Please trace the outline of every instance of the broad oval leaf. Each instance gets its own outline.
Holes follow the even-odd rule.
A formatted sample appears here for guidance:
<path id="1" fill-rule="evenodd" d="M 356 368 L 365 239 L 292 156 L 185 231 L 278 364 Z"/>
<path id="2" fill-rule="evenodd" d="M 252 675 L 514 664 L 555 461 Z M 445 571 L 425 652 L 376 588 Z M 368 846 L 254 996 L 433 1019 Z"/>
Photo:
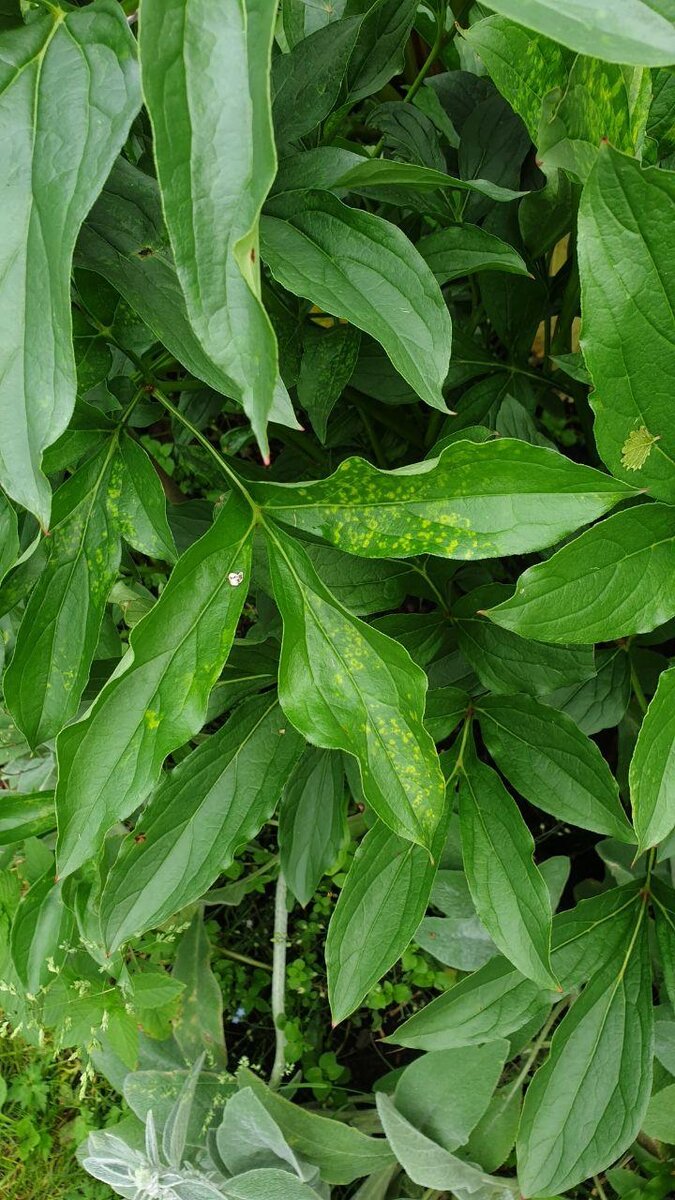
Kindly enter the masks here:
<path id="1" fill-rule="evenodd" d="M 326 943 L 326 959 L 331 1011 L 336 1024 L 354 1011 L 367 993 L 399 958 L 413 937 L 426 908 L 437 869 L 425 849 L 405 841 L 379 821 L 366 835 L 358 848 L 329 925 Z M 444 838 L 439 835 L 434 849 L 440 854 Z"/>
<path id="2" fill-rule="evenodd" d="M 206 715 L 208 696 L 227 658 L 247 591 L 250 571 L 252 523 L 250 511 L 237 496 L 231 495 L 212 527 L 179 560 L 158 602 L 131 632 L 129 650 L 85 717 L 61 732 L 57 746 L 59 768 L 56 801 L 59 830 L 57 861 L 60 876 L 69 874 L 101 847 L 105 833 L 115 821 L 129 815 L 145 798 L 158 777 L 164 758 L 198 731 Z"/>
<path id="3" fill-rule="evenodd" d="M 598 747 L 584 734 L 567 714 L 559 712 L 527 695 L 481 697 L 475 704 L 487 748 L 499 768 L 515 789 L 531 803 L 561 820 L 614 837 L 629 844 L 635 842 L 634 832 L 620 802 L 618 786 Z"/>
<path id="4" fill-rule="evenodd" d="M 394 1100 L 397 1109 L 416 1129 L 449 1151 L 453 1151 L 464 1144 L 485 1110 L 498 1082 L 509 1051 L 509 1043 L 504 1039 L 497 1039 L 481 1047 L 471 1046 L 424 1054 L 405 1067 L 396 1085 Z"/>
<path id="5" fill-rule="evenodd" d="M 49 527 L 50 488 L 39 468 L 43 451 L 63 433 L 72 413 L 76 392 L 76 369 L 71 337 L 70 268 L 78 230 L 107 177 L 141 102 L 134 41 L 120 6 L 112 0 L 97 0 L 85 9 L 64 10 L 54 6 L 48 15 L 3 32 L 3 57 L 0 66 L 0 126 L 7 164 L 3 201 L 3 220 L 0 259 L 0 321 L 3 333 L 0 355 L 0 410 L 3 433 L 0 455 L 0 481 L 7 492 Z M 68 87 L 67 104 L 54 103 L 66 79 Z"/>
<path id="6" fill-rule="evenodd" d="M 633 819 L 641 851 L 662 841 L 675 826 L 675 666 L 661 673 L 656 691 L 649 705 L 640 729 L 630 765 L 629 774 Z"/>
<path id="7" fill-rule="evenodd" d="M 465 756 L 459 783 L 459 811 L 463 857 L 467 879 L 478 915 L 498 947 L 523 974 L 543 988 L 557 989 L 558 983 L 552 972 L 550 957 L 552 912 L 549 893 L 544 880 L 533 861 L 534 841 L 515 803 L 495 771 L 479 761 L 472 749 Z"/>
<path id="8" fill-rule="evenodd" d="M 604 147 L 584 189 L 579 214 L 579 268 L 581 277 L 584 357 L 596 388 L 590 399 L 595 413 L 595 433 L 599 452 L 615 476 L 647 488 L 657 498 L 675 503 L 675 431 L 671 409 L 675 370 L 675 273 L 672 267 L 673 256 L 667 232 L 675 200 L 675 174 L 655 168 L 643 170 L 637 161 Z M 649 369 L 655 353 L 658 357 L 658 372 Z"/>
<path id="9" fill-rule="evenodd" d="M 543 34 L 584 55 L 597 55 L 607 61 L 642 66 L 671 65 L 675 59 L 675 30 L 665 15 L 660 0 L 623 0 L 619 21 L 615 11 L 603 0 L 568 0 L 563 7 L 554 0 L 490 0 L 489 8 Z"/>
<path id="10" fill-rule="evenodd" d="M 528 269 L 520 255 L 512 246 L 480 227 L 468 224 L 454 226 L 426 236 L 417 243 L 417 248 L 441 285 L 465 275 L 494 270 L 521 275 L 529 274 Z"/>
<path id="11" fill-rule="evenodd" d="M 652 1080 L 653 1030 L 652 985 L 644 902 L 642 902 L 631 938 L 620 957 L 593 977 L 554 1033 L 549 1058 L 534 1076 L 526 1095 L 518 1137 L 518 1166 L 520 1187 L 525 1197 L 567 1190 L 591 1175 L 598 1174 L 617 1159 L 638 1134 L 649 1100 Z"/>
<path id="12" fill-rule="evenodd" d="M 101 901 L 101 923 L 105 941 L 111 953 L 126 940 L 160 924 L 185 906 L 199 899 L 222 871 L 233 861 L 237 849 L 254 836 L 273 812 L 285 784 L 302 750 L 302 742 L 293 729 L 287 729 L 274 693 L 244 701 L 225 724 L 164 777 L 139 817 L 134 833 L 126 839 L 107 878 Z"/>
<path id="13" fill-rule="evenodd" d="M 399 836 L 430 847 L 445 810 L 445 784 L 433 742 L 423 723 L 427 680 L 421 669 L 415 665 L 402 645 L 351 615 L 324 586 L 301 544 L 277 528 L 266 527 L 274 594 L 284 622 L 279 678 L 279 701 L 289 720 L 314 745 L 347 752 L 357 758 L 366 799 L 380 818 Z"/>
<path id="14" fill-rule="evenodd" d="M 196 10 L 184 0 L 142 0 L 140 14 L 140 50 L 144 94 L 154 132 L 154 148 L 164 212 L 190 323 L 206 353 L 223 376 L 225 390 L 243 404 L 264 455 L 268 452 L 266 428 L 272 405 L 278 369 L 276 339 L 260 298 L 260 268 L 258 252 L 258 225 L 261 208 L 276 172 L 268 77 L 277 0 L 235 0 L 224 7 L 219 0 L 204 0 Z"/>
<path id="15" fill-rule="evenodd" d="M 329 192 L 308 191 L 278 198 L 267 207 L 270 214 L 261 220 L 261 252 L 274 277 L 292 293 L 308 299 L 335 317 L 343 317 L 379 341 L 395 367 L 426 403 L 445 412 L 447 408 L 442 391 L 449 364 L 451 341 L 451 319 L 439 286 L 424 261 L 401 230 L 378 216 L 347 207 Z"/>
<path id="16" fill-rule="evenodd" d="M 470 559 L 529 552 L 552 544 L 581 525 L 598 517 L 632 492 L 631 488 L 591 468 L 575 464 L 557 452 L 506 437 L 481 444 L 460 440 L 446 447 L 438 457 L 392 471 L 382 471 L 361 458 L 348 458 L 328 479 L 302 484 L 255 484 L 251 490 L 268 512 L 285 523 L 323 537 L 349 553 L 366 557 L 408 557 L 429 552 L 442 557 Z"/>
<path id="17" fill-rule="evenodd" d="M 520 578 L 513 597 L 488 612 L 490 619 L 526 638 L 562 644 L 572 641 L 585 644 L 651 631 L 675 615 L 675 509 L 663 504 L 639 504 L 618 513 L 582 534 L 547 560 L 528 569 Z"/>

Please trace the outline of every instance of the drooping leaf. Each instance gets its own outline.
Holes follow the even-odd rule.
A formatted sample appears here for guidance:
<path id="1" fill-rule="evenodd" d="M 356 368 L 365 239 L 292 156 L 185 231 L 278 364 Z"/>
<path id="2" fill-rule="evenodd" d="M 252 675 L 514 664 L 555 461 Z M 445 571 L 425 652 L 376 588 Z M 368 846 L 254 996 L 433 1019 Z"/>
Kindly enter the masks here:
<path id="1" fill-rule="evenodd" d="M 268 512 L 288 524 L 325 538 L 349 553 L 369 557 L 405 557 L 426 553 L 468 559 L 527 552 L 550 545 L 582 524 L 603 514 L 629 492 L 626 486 L 595 470 L 572 463 L 556 452 L 507 438 L 481 444 L 459 440 L 443 450 L 440 456 L 393 471 L 382 471 L 360 458 L 348 458 L 330 478 L 304 484 L 255 484 L 252 491 Z"/>
<path id="2" fill-rule="evenodd" d="M 274 810 L 284 786 L 302 750 L 302 742 L 293 729 L 288 729 L 273 692 L 249 699 L 237 708 L 226 723 L 164 777 L 140 816 L 134 832 L 127 837 L 108 876 L 101 901 L 101 920 L 104 937 L 111 952 L 131 937 L 161 923 L 188 904 L 198 900 L 233 859 L 238 848 L 255 835 Z"/>
<path id="3" fill-rule="evenodd" d="M 101 188 L 124 141 L 141 102 L 134 41 L 119 5 L 107 0 L 98 0 L 85 11 L 55 9 L 27 24 L 3 32 L 0 115 L 8 167 L 5 186 L 0 288 L 3 335 L 0 362 L 3 443 L 0 452 L 0 481 L 9 494 L 36 515 L 46 529 L 49 523 L 50 489 L 40 469 L 42 452 L 61 435 L 71 417 L 76 393 L 76 369 L 72 345 L 69 288 L 72 255 L 79 227 Z M 68 78 L 68 103 L 64 106 L 52 102 L 63 78 Z"/>
<path id="4" fill-rule="evenodd" d="M 651 631 L 675 614 L 675 524 L 672 507 L 662 504 L 641 504 L 618 513 L 582 534 L 546 561 L 529 568 L 520 578 L 514 596 L 487 613 L 492 621 L 524 637 L 561 644 L 573 641 L 585 644 Z"/>
<path id="5" fill-rule="evenodd" d="M 555 989 L 558 985 L 552 971 L 550 957 L 552 912 L 548 889 L 533 860 L 534 841 L 514 801 L 492 769 L 479 761 L 472 749 L 466 754 L 459 785 L 459 809 L 463 858 L 468 882 L 478 915 L 498 947 L 522 973 L 542 987 Z"/>
<path id="6" fill-rule="evenodd" d="M 554 1034 L 548 1059 L 535 1075 L 526 1095 L 518 1137 L 519 1182 L 524 1197 L 566 1190 L 591 1175 L 599 1173 L 616 1160 L 638 1134 L 651 1092 L 653 1045 L 653 1016 L 648 942 L 643 902 L 639 907 L 633 934 L 618 959 L 593 977 Z"/>
<path id="7" fill-rule="evenodd" d="M 423 237 L 417 244 L 417 248 L 441 285 L 461 276 L 492 270 L 528 275 L 528 268 L 516 250 L 506 242 L 478 226 L 464 224 L 449 227 L 443 230 Z"/>
<path id="8" fill-rule="evenodd" d="M 197 912 L 178 944 L 171 978 L 181 985 L 181 1009 L 179 1017 L 174 1023 L 173 1034 L 187 1063 L 192 1064 L 204 1052 L 218 1065 L 225 1066 L 227 1061 L 223 1027 L 223 999 L 220 984 L 210 967 L 210 947 L 201 913 Z"/>
<path id="9" fill-rule="evenodd" d="M 553 0 L 490 0 L 490 8 L 582 54 L 598 55 L 608 61 L 646 66 L 670 65 L 675 59 L 675 34 L 659 0 L 627 0 L 621 10 L 621 22 L 616 22 L 614 13 L 600 0 L 574 0 L 562 7 Z"/>
<path id="10" fill-rule="evenodd" d="M 667 836 L 675 825 L 675 667 L 661 673 L 657 689 L 646 712 L 631 761 L 629 774 L 633 820 L 638 838 L 640 851 L 657 844 Z"/>
<path id="11" fill-rule="evenodd" d="M 238 1074 L 242 1085 L 250 1088 L 279 1126 L 290 1145 L 303 1159 L 319 1168 L 323 1180 L 330 1184 L 348 1184 L 361 1177 L 385 1169 L 393 1163 L 394 1157 L 385 1139 L 367 1136 L 343 1122 L 332 1120 L 290 1102 L 271 1090 L 255 1075 L 243 1067 Z"/>
<path id="12" fill-rule="evenodd" d="M 322 583 L 302 545 L 277 529 L 268 528 L 268 546 L 275 596 L 285 625 L 279 673 L 279 701 L 289 720 L 312 744 L 353 754 L 358 760 L 365 796 L 379 817 L 402 837 L 430 847 L 445 808 L 445 786 L 433 742 L 423 724 L 426 678 L 401 645 L 354 617 L 340 605 Z"/>
<path id="13" fill-rule="evenodd" d="M 237 0 L 224 9 L 218 0 L 210 0 L 195 11 L 182 0 L 143 0 L 140 17 L 140 49 L 144 94 L 154 133 L 154 149 L 165 216 L 190 323 L 206 354 L 222 375 L 224 391 L 242 402 L 264 455 L 267 451 L 267 427 L 278 371 L 275 335 L 260 299 L 260 267 L 258 255 L 258 225 L 260 212 L 276 170 L 268 76 L 276 9 L 275 0 Z"/>
<path id="14" fill-rule="evenodd" d="M 635 841 L 635 835 L 621 805 L 617 783 L 597 746 L 581 732 L 571 718 L 527 695 L 481 697 L 476 703 L 481 729 L 488 749 L 501 771 L 517 791 L 533 804 L 561 820 L 615 837 L 630 844 Z"/>
<path id="15" fill-rule="evenodd" d="M 394 366 L 427 404 L 447 412 L 442 390 L 449 363 L 452 324 L 443 297 L 433 275 L 401 230 L 378 216 L 347 207 L 329 192 L 309 191 L 275 199 L 268 207 L 270 214 L 261 220 L 261 252 L 274 277 L 292 293 L 308 299 L 333 316 L 344 318 L 381 342 Z"/>
<path id="16" fill-rule="evenodd" d="M 397 836 L 380 821 L 366 835 L 356 852 L 354 862 L 343 887 L 328 929 L 326 955 L 331 1010 L 335 1023 L 345 1019 L 400 956 L 412 939 L 426 908 L 437 868 L 425 850 Z M 440 846 L 433 846 L 438 853 L 445 837 L 439 835 Z"/>
<path id="17" fill-rule="evenodd" d="M 84 719 L 62 731 L 58 741 L 59 777 L 56 798 L 59 832 L 57 859 L 60 876 L 67 875 L 98 850 L 107 828 L 139 806 L 156 780 L 166 755 L 197 732 L 205 718 L 208 695 L 227 657 L 247 591 L 250 565 L 251 514 L 233 494 L 209 531 L 182 556 L 158 602 L 130 634 L 130 649 Z"/>
<path id="18" fill-rule="evenodd" d="M 600 454 L 614 475 L 648 489 L 652 496 L 670 502 L 675 501 L 675 441 L 670 406 L 675 369 L 675 283 L 664 223 L 675 199 L 675 179 L 671 173 L 654 168 L 642 169 L 636 161 L 604 146 L 584 189 L 579 216 L 579 268 L 581 277 L 584 357 L 596 387 L 590 399 L 595 412 L 595 434 Z M 651 353 L 658 353 L 659 370 L 654 376 L 649 366 Z"/>
<path id="19" fill-rule="evenodd" d="M 325 872 L 335 864 L 346 834 L 346 813 L 344 791 L 344 777 L 341 756 L 331 751 L 323 751 L 308 747 L 304 757 L 293 774 L 282 796 L 279 814 L 279 845 L 281 865 L 288 886 L 302 905 L 308 905 Z"/>
<path id="20" fill-rule="evenodd" d="M 377 159 L 367 159 L 357 163 L 339 177 L 332 186 L 367 195 L 375 195 L 383 199 L 394 199 L 397 191 L 405 197 L 405 189 L 418 190 L 425 192 L 448 188 L 480 195 L 488 199 L 507 203 L 518 198 L 523 193 L 479 177 L 459 178 L 428 167 L 381 158 Z"/>

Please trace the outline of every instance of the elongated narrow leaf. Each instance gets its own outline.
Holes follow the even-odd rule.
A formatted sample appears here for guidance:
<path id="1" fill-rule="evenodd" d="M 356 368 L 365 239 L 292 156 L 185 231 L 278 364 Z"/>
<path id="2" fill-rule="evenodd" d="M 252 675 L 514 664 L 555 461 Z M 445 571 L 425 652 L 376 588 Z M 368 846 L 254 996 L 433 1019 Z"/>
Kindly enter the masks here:
<path id="1" fill-rule="evenodd" d="M 63 885 L 54 882 L 53 867 L 51 867 L 32 885 L 21 901 L 14 917 L 11 932 L 11 952 L 13 964 L 22 982 L 28 991 L 34 995 L 53 978 L 53 974 L 64 963 L 69 950 L 68 941 L 73 929 L 74 917 L 63 901 Z"/>
<path id="2" fill-rule="evenodd" d="M 120 497 L 123 466 L 118 454 L 118 439 L 114 436 L 59 489 L 55 496 L 48 562 L 30 597 L 18 635 L 14 654 L 5 675 L 4 686 L 7 707 L 31 747 L 53 737 L 76 713 L 89 673 L 108 596 L 116 577 L 120 559 Z"/>
<path id="3" fill-rule="evenodd" d="M 358 41 L 349 63 L 348 84 L 349 100 L 351 104 L 378 91 L 396 74 L 402 70 L 404 59 L 404 50 L 414 22 L 417 6 L 415 0 L 376 0 L 372 4 L 359 6 L 366 9 L 359 33 Z"/>
<path id="4" fill-rule="evenodd" d="M 424 401 L 442 411 L 448 411 L 441 391 L 448 370 L 451 342 L 451 320 L 438 284 L 415 248 L 397 227 L 372 214 L 349 208 L 328 192 L 310 191 L 276 199 L 269 207 L 270 215 L 261 220 L 261 252 L 274 277 L 292 293 L 306 298 L 336 317 L 344 318 L 379 341 L 396 369 Z"/>
<path id="5" fill-rule="evenodd" d="M 662 504 L 641 504 L 616 514 L 581 535 L 546 561 L 530 568 L 520 577 L 514 596 L 488 612 L 490 619 L 522 636 L 560 644 L 572 641 L 585 644 L 650 631 L 675 615 L 675 524 L 672 507 Z"/>
<path id="6" fill-rule="evenodd" d="M 445 808 L 445 785 L 432 739 L 423 724 L 427 677 L 412 661 L 406 650 L 397 642 L 355 618 L 325 588 L 301 544 L 276 529 L 267 537 L 275 596 L 285 624 L 279 674 L 279 700 L 287 716 L 308 741 L 327 749 L 342 750 L 357 757 L 366 798 L 379 817 L 402 837 L 430 847 Z"/>
<path id="7" fill-rule="evenodd" d="M 630 766 L 630 784 L 633 819 L 641 850 L 657 844 L 670 833 L 675 825 L 675 667 L 661 673 L 657 689 L 642 723 Z"/>
<path id="8" fill-rule="evenodd" d="M 582 290 L 583 338 L 584 357 L 596 387 L 590 399 L 595 412 L 595 434 L 600 454 L 615 475 L 647 489 L 658 499 L 675 502 L 675 435 L 671 408 L 672 390 L 675 379 L 675 280 L 667 222 L 675 201 L 675 178 L 672 173 L 654 168 L 643 170 L 638 162 L 604 146 L 584 189 L 579 216 L 579 262 Z M 655 375 L 650 371 L 651 354 L 658 353 L 659 370 Z"/>
<path id="9" fill-rule="evenodd" d="M 111 952 L 129 938 L 155 926 L 201 896 L 233 859 L 237 849 L 254 836 L 273 812 L 290 773 L 302 750 L 302 741 L 292 728 L 288 729 L 273 693 L 250 699 L 235 710 L 229 721 L 164 777 L 139 819 L 134 833 L 126 839 L 106 882 L 101 902 L 101 919 L 104 938 Z"/>
<path id="10" fill-rule="evenodd" d="M 0 421 L 3 431 L 0 452 L 0 481 L 7 492 L 49 526 L 50 488 L 40 469 L 42 451 L 61 435 L 71 416 L 76 394 L 76 369 L 71 339 L 70 268 L 77 232 L 109 173 L 140 104 L 134 41 L 120 6 L 112 0 L 95 0 L 94 4 L 67 12 L 55 6 L 49 14 L 3 33 L 3 54 L 0 69 L 0 123 L 6 163 L 0 258 L 0 322 L 3 332 L 0 354 Z M 53 103 L 65 79 L 68 83 L 67 103 Z"/>
<path id="11" fill-rule="evenodd" d="M 421 239 L 417 244 L 417 248 L 441 285 L 461 276 L 492 270 L 523 275 L 528 275 L 528 268 L 514 248 L 481 227 L 465 224 L 450 227 Z"/>
<path id="12" fill-rule="evenodd" d="M 570 717 L 527 695 L 482 697 L 476 704 L 485 744 L 499 768 L 516 790 L 530 802 L 560 820 L 615 837 L 630 844 L 635 842 L 635 834 L 621 805 L 617 783 L 597 746 L 581 731 Z"/>
<path id="13" fill-rule="evenodd" d="M 130 634 L 130 649 L 84 719 L 63 731 L 58 740 L 59 777 L 56 796 L 59 831 L 57 862 L 60 875 L 67 875 L 99 849 L 105 833 L 115 820 L 128 816 L 146 797 L 158 775 L 165 757 L 199 730 L 206 714 L 208 695 L 228 655 L 247 590 L 250 568 L 251 516 L 241 501 L 232 495 L 211 529 L 182 556 L 158 602 Z"/>
<path id="14" fill-rule="evenodd" d="M 621 21 L 616 21 L 614 11 L 602 0 L 570 0 L 563 7 L 553 0 L 490 0 L 489 8 L 541 33 L 584 55 L 596 55 L 611 62 L 650 66 L 668 65 L 675 61 L 675 33 L 663 10 L 662 0 L 625 0 L 621 8 Z"/>
<path id="15" fill-rule="evenodd" d="M 653 1016 L 648 938 L 643 903 L 639 907 L 635 931 L 619 959 L 594 976 L 555 1032 L 549 1057 L 534 1077 L 526 1095 L 518 1137 L 518 1163 L 521 1191 L 525 1197 L 567 1190 L 593 1174 L 598 1174 L 617 1159 L 638 1134 L 651 1092 L 653 1049 Z"/>
<path id="16" fill-rule="evenodd" d="M 277 55 L 272 65 L 273 118 L 278 145 L 295 141 L 311 132 L 330 112 L 337 101 L 361 24 L 361 17 L 353 16 L 324 25 L 299 42 L 289 53 Z"/>
<path id="17" fill-rule="evenodd" d="M 175 541 L 167 521 L 165 497 L 159 477 L 144 449 L 124 432 L 120 440 L 120 454 L 123 466 L 119 503 L 120 511 L 120 527 L 122 535 L 129 544 L 145 555 L 173 563 L 177 556 Z"/>
<path id="18" fill-rule="evenodd" d="M 468 883 L 478 915 L 498 947 L 523 974 L 541 986 L 555 989 L 558 985 L 551 968 L 550 955 L 552 913 L 548 889 L 533 861 L 534 842 L 516 804 L 492 769 L 479 761 L 472 750 L 466 757 L 459 784 L 459 810 L 463 856 Z"/>
<path id="19" fill-rule="evenodd" d="M 341 755 L 308 747 L 306 754 L 291 778 L 281 800 L 279 816 L 279 845 L 281 865 L 288 886 L 301 904 L 307 905 L 314 894 L 323 876 L 336 862 L 347 833 L 344 777 L 343 764 Z"/>
<path id="20" fill-rule="evenodd" d="M 259 1077 L 243 1067 L 237 1074 L 241 1085 L 250 1088 L 276 1122 L 288 1142 L 302 1159 L 318 1167 L 323 1181 L 332 1184 L 348 1184 L 361 1177 L 383 1170 L 394 1163 L 394 1156 L 385 1139 L 369 1137 L 344 1122 L 332 1120 L 291 1102 L 269 1089 Z"/>
<path id="21" fill-rule="evenodd" d="M 377 189 L 385 199 L 386 189 L 408 188 L 429 191 L 446 188 L 479 193 L 493 200 L 507 202 L 517 199 L 522 193 L 481 178 L 461 179 L 428 167 L 386 159 L 368 159 L 356 164 L 338 178 L 334 186 L 368 194 Z"/>
<path id="22" fill-rule="evenodd" d="M 675 891 L 658 878 L 653 880 L 653 900 L 656 938 L 664 981 L 666 993 L 671 1005 L 675 1005 Z"/>
<path id="23" fill-rule="evenodd" d="M 0 582 L 15 563 L 19 553 L 19 544 L 16 512 L 4 495 L 0 492 Z"/>
<path id="24" fill-rule="evenodd" d="M 485 1042 L 510 1035 L 548 1007 L 555 998 L 554 992 L 539 987 L 516 970 L 505 958 L 497 957 L 463 980 L 406 1021 L 388 1041 L 423 1050 L 435 1050 Z M 572 910 L 553 917 L 552 949 L 552 969 L 565 989 L 577 987 L 618 954 L 621 946 L 625 946 L 635 923 L 635 911 L 640 900 L 639 885 L 631 884 L 582 902 Z"/>
<path id="25" fill-rule="evenodd" d="M 208 0 L 196 9 L 184 0 L 141 0 L 140 47 L 144 94 L 154 131 L 154 148 L 165 216 L 190 322 L 207 355 L 222 374 L 225 391 L 241 401 L 263 452 L 267 454 L 267 427 L 277 375 L 276 339 L 260 299 L 260 267 L 258 255 L 258 220 L 276 170 L 268 77 L 276 8 L 275 0 L 235 0 L 224 7 L 218 0 Z"/>
<path id="26" fill-rule="evenodd" d="M 600 516 L 630 492 L 624 485 L 588 467 L 579 466 L 552 450 L 505 438 L 481 444 L 461 440 L 450 445 L 437 457 L 393 471 L 382 471 L 360 458 L 347 459 L 330 478 L 307 484 L 256 484 L 255 496 L 278 520 L 323 537 L 350 553 L 367 557 L 406 557 L 424 553 L 467 559 L 528 552 L 552 544 L 582 524 Z"/>
<path id="27" fill-rule="evenodd" d="M 436 871 L 425 850 L 402 839 L 378 822 L 366 835 L 357 851 L 330 923 L 326 943 L 326 957 L 331 1009 L 335 1023 L 341 1021 L 354 1011 L 367 993 L 399 958 L 413 937 L 427 906 Z"/>
<path id="28" fill-rule="evenodd" d="M 190 925 L 181 938 L 177 948 L 171 979 L 184 987 L 179 1018 L 173 1022 L 173 1035 L 187 1063 L 194 1063 L 204 1051 L 219 1065 L 226 1066 L 227 1060 L 223 1028 L 223 997 L 219 981 L 211 970 L 210 961 L 211 951 L 201 912 L 197 911 Z"/>
<path id="29" fill-rule="evenodd" d="M 53 791 L 42 791 L 23 793 L 3 791 L 0 795 L 0 846 L 10 845 L 30 837 L 39 836 L 56 828 Z"/>

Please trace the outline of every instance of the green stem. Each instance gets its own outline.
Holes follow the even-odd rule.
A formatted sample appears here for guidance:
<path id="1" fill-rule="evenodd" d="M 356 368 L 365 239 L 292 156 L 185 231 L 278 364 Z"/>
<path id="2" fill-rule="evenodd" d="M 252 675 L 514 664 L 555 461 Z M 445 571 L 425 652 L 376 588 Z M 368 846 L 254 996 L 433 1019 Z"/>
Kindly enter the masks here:
<path id="1" fill-rule="evenodd" d="M 648 703 L 646 698 L 635 667 L 631 661 L 630 673 L 632 690 L 635 696 L 641 709 L 643 714 L 647 713 Z"/>
<path id="2" fill-rule="evenodd" d="M 438 7 L 436 35 L 428 56 L 410 87 L 405 97 L 405 102 L 410 102 L 418 92 L 431 68 L 436 60 L 446 38 L 445 23 L 446 5 L 444 1 Z"/>
<path id="3" fill-rule="evenodd" d="M 220 947 L 218 952 L 227 958 L 234 961 L 270 972 L 273 968 L 268 964 L 244 954 Z"/>
<path id="4" fill-rule="evenodd" d="M 281 1084 L 286 1064 L 286 1036 L 280 1024 L 285 1015 L 285 985 L 288 914 L 287 909 L 287 885 L 281 868 L 277 880 L 275 897 L 273 945 L 272 989 L 271 1004 L 275 1030 L 275 1055 L 269 1082 L 270 1088 L 277 1089 Z"/>
<path id="5" fill-rule="evenodd" d="M 380 444 L 376 436 L 370 416 L 365 405 L 355 396 L 351 396 L 352 403 L 358 412 L 365 431 L 373 451 L 377 466 L 381 469 L 386 470 L 388 465 Z"/>
<path id="6" fill-rule="evenodd" d="M 546 1040 L 551 1029 L 560 1015 L 569 1004 L 568 996 L 553 1008 L 547 1020 L 541 1030 L 530 1051 L 521 1070 L 513 1083 L 507 1096 L 506 1103 L 511 1100 L 526 1079 L 538 1055 Z"/>

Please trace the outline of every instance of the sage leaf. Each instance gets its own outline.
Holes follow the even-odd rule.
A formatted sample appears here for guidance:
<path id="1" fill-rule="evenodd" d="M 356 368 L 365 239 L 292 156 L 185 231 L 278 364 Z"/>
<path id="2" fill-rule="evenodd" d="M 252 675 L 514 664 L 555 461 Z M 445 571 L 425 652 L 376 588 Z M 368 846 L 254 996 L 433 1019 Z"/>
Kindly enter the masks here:
<path id="1" fill-rule="evenodd" d="M 0 278 L 0 306 L 3 334 L 0 356 L 0 411 L 4 436 L 0 455 L 0 482 L 12 497 L 37 516 L 46 530 L 50 513 L 50 488 L 40 469 L 42 452 L 62 434 L 71 416 L 76 396 L 76 369 L 71 337 L 70 268 L 77 232 L 111 169 L 141 102 L 134 41 L 119 5 L 110 0 L 97 0 L 84 11 L 55 9 L 26 25 L 3 31 L 3 63 L 0 72 L 0 121 L 10 169 L 6 182 Z M 68 102 L 65 107 L 50 103 L 50 80 L 68 79 Z M 51 320 L 45 321 L 45 297 Z"/>
<path id="2" fill-rule="evenodd" d="M 139 40 L 144 94 L 154 133 L 154 149 L 163 208 L 190 323 L 206 354 L 222 375 L 222 390 L 242 403 L 264 456 L 268 455 L 267 428 L 278 371 L 276 339 L 261 300 L 258 231 L 260 212 L 276 171 L 268 76 L 277 5 L 274 0 L 238 0 L 224 9 L 218 0 L 209 0 L 196 12 L 182 0 L 141 0 Z"/>
<path id="3" fill-rule="evenodd" d="M 502 1038 L 479 1047 L 475 1046 L 445 1050 L 424 1054 L 405 1067 L 396 1085 L 394 1100 L 397 1109 L 419 1132 L 451 1152 L 463 1145 L 484 1113 L 501 1074 L 509 1049 L 509 1043 Z"/>
<path id="4" fill-rule="evenodd" d="M 275 595 L 284 623 L 279 679 L 279 700 L 287 717 L 309 742 L 327 749 L 344 751 L 357 757 L 365 796 L 377 815 L 400 836 L 430 847 L 445 808 L 445 786 L 434 744 L 423 723 L 427 679 L 400 644 L 350 615 L 324 586 L 302 546 L 279 529 L 268 528 L 268 548 Z"/>
<path id="5" fill-rule="evenodd" d="M 662 841 L 675 825 L 675 667 L 661 673 L 656 691 L 649 705 L 639 732 L 629 771 L 633 820 L 641 851 Z"/>
<path id="6" fill-rule="evenodd" d="M 56 800 L 59 829 L 57 861 L 60 876 L 68 875 L 99 849 L 108 828 L 140 806 L 156 780 L 165 757 L 197 732 L 204 720 L 209 692 L 227 658 L 247 591 L 250 566 L 251 512 L 232 494 L 210 530 L 180 558 L 158 602 L 132 630 L 128 652 L 84 719 L 60 732 L 57 747 L 59 770 Z M 242 573 L 241 585 L 233 586 L 227 576 Z"/>

